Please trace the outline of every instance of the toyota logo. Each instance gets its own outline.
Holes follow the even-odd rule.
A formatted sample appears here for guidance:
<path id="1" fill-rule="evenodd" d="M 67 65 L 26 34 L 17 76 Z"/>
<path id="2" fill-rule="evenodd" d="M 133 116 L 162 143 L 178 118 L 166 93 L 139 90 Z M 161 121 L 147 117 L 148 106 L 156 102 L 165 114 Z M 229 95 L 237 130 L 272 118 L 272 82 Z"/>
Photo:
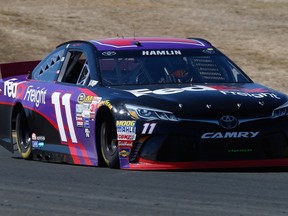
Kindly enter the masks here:
<path id="1" fill-rule="evenodd" d="M 230 115 L 228 115 L 221 117 L 219 120 L 219 122 L 220 126 L 221 126 L 226 129 L 231 129 L 235 128 L 238 124 L 238 120 L 234 117 Z"/>
<path id="2" fill-rule="evenodd" d="M 107 56 L 112 56 L 116 55 L 116 52 L 112 51 L 105 51 L 107 52 L 102 52 L 102 55 Z"/>

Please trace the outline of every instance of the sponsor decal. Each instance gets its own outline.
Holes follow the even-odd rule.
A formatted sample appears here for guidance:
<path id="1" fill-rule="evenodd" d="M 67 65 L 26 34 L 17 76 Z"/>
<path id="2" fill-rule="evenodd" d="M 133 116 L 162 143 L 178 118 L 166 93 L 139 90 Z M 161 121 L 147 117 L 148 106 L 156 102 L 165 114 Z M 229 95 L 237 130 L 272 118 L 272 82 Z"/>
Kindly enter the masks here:
<path id="1" fill-rule="evenodd" d="M 124 140 L 120 140 L 119 142 L 118 140 L 118 147 L 132 147 L 133 145 L 133 141 L 128 140 L 122 141 Z"/>
<path id="2" fill-rule="evenodd" d="M 182 55 L 181 51 L 179 50 L 143 50 L 142 53 L 143 56 L 153 56 L 157 55 L 155 56 L 171 55 Z"/>
<path id="3" fill-rule="evenodd" d="M 79 127 L 84 127 L 84 123 L 83 120 L 76 120 L 76 126 Z"/>
<path id="4" fill-rule="evenodd" d="M 254 132 L 250 131 L 244 131 L 240 132 L 209 132 L 205 133 L 200 137 L 203 139 L 227 139 L 244 138 L 255 138 L 259 133 L 259 131 Z"/>
<path id="5" fill-rule="evenodd" d="M 83 93 L 82 93 L 78 95 L 77 102 L 80 104 L 82 104 L 84 101 L 86 97 L 87 96 Z"/>
<path id="6" fill-rule="evenodd" d="M 90 105 L 90 119 L 93 120 L 95 119 L 95 115 L 98 104 L 101 102 L 102 98 L 100 97 L 93 97 L 93 99 Z"/>
<path id="7" fill-rule="evenodd" d="M 150 94 L 164 95 L 175 94 L 180 93 L 186 91 L 211 91 L 211 90 L 215 91 L 216 89 L 206 86 L 196 85 L 195 86 L 180 88 L 170 88 L 158 89 L 153 91 L 149 89 L 142 89 L 130 90 L 126 90 L 126 91 L 131 93 L 137 97 Z"/>
<path id="8" fill-rule="evenodd" d="M 44 142 L 39 142 L 38 145 L 39 148 L 43 148 L 45 144 Z"/>
<path id="9" fill-rule="evenodd" d="M 125 140 L 132 141 L 136 139 L 136 121 L 126 121 L 122 120 L 124 121 L 116 121 L 117 135 L 118 142 L 120 140 Z"/>
<path id="10" fill-rule="evenodd" d="M 195 85 L 193 86 L 181 88 L 167 88 L 154 90 L 146 89 L 124 90 L 131 93 L 137 97 L 139 97 L 145 95 L 153 94 L 160 95 L 164 95 L 175 94 L 180 93 L 186 91 L 194 91 L 192 92 L 201 91 L 217 91 L 225 95 L 232 95 L 245 97 L 260 98 L 265 98 L 269 97 L 275 99 L 282 99 L 275 94 L 270 92 L 266 92 L 268 91 L 264 89 L 246 89 L 236 90 L 238 89 L 232 90 L 225 89 L 225 90 L 220 86 L 214 86 L 212 87 L 200 85 Z M 264 92 L 259 92 L 260 90 Z"/>
<path id="11" fill-rule="evenodd" d="M 85 128 L 85 134 L 86 138 L 90 138 L 90 129 L 89 128 Z"/>
<path id="12" fill-rule="evenodd" d="M 236 91 L 252 93 L 269 92 L 269 90 L 264 88 L 247 88 L 239 87 L 241 88 L 234 86 L 228 86 L 214 85 L 216 86 L 212 85 L 214 86 L 209 86 L 219 91 Z"/>
<path id="13" fill-rule="evenodd" d="M 98 81 L 94 80 L 90 80 L 89 84 L 87 85 L 93 87 L 97 85 L 98 83 Z"/>
<path id="14" fill-rule="evenodd" d="M 43 148 L 45 145 L 45 143 L 41 141 L 37 141 L 33 140 L 32 143 L 32 147 L 35 148 Z"/>
<path id="15" fill-rule="evenodd" d="M 78 114 L 82 114 L 83 110 L 83 104 L 76 104 L 76 113 Z"/>
<path id="16" fill-rule="evenodd" d="M 263 98 L 268 97 L 276 99 L 282 99 L 280 98 L 276 95 L 277 94 L 264 92 L 258 93 L 251 93 L 239 91 L 219 91 L 225 95 L 230 95 L 241 96 L 248 97 L 259 98 Z"/>
<path id="17" fill-rule="evenodd" d="M 82 119 L 84 120 L 84 128 L 90 128 L 90 120 L 91 119 L 87 118 Z"/>
<path id="18" fill-rule="evenodd" d="M 90 106 L 90 119 L 93 120 L 95 119 L 95 115 L 97 106 L 98 105 L 92 104 Z"/>
<path id="19" fill-rule="evenodd" d="M 92 101 L 93 104 L 99 104 L 101 102 L 102 98 L 100 97 L 94 97 Z"/>
<path id="20" fill-rule="evenodd" d="M 106 101 L 102 101 L 101 104 L 106 106 L 111 110 L 113 107 L 110 102 L 109 100 L 104 100 Z"/>
<path id="21" fill-rule="evenodd" d="M 82 94 L 79 94 L 77 98 L 77 102 L 80 104 L 86 103 L 90 103 L 89 104 L 93 102 L 91 101 L 93 101 L 95 97 L 91 95 L 87 95 L 87 97 L 84 93 L 80 93 Z"/>
<path id="22" fill-rule="evenodd" d="M 89 95 L 85 97 L 84 102 L 85 103 L 91 103 L 94 97 L 95 96 L 89 96 Z"/>
<path id="23" fill-rule="evenodd" d="M 78 104 L 76 104 L 76 121 L 77 127 L 86 127 L 88 119 L 93 120 L 95 119 L 95 114 L 97 107 L 97 106 L 101 101 L 102 98 L 100 97 L 96 97 L 88 95 L 87 97 L 84 93 L 81 93 L 78 97 Z M 85 121 L 83 120 L 84 118 L 85 120 Z"/>
<path id="24" fill-rule="evenodd" d="M 83 121 L 83 119 L 82 115 L 80 116 L 77 115 L 76 117 L 76 121 Z"/>
<path id="25" fill-rule="evenodd" d="M 136 138 L 136 134 L 117 134 L 117 139 L 120 140 L 135 140 Z"/>
<path id="26" fill-rule="evenodd" d="M 34 133 L 32 133 L 31 136 L 32 141 L 45 141 L 46 140 L 45 136 L 38 136 Z"/>
<path id="27" fill-rule="evenodd" d="M 136 127 L 130 127 L 122 126 L 118 126 L 117 129 L 117 133 L 136 133 Z"/>
<path id="28" fill-rule="evenodd" d="M 76 126 L 79 127 L 84 127 L 83 114 L 83 104 L 76 104 Z"/>
<path id="29" fill-rule="evenodd" d="M 36 134 L 34 133 L 31 134 L 31 139 L 34 140 L 38 139 L 37 138 Z"/>
<path id="30" fill-rule="evenodd" d="M 83 110 L 82 115 L 83 118 L 90 118 L 90 110 Z"/>
<path id="31" fill-rule="evenodd" d="M 45 136 L 38 136 L 37 135 L 36 140 L 41 141 L 45 141 L 46 140 Z"/>
<path id="32" fill-rule="evenodd" d="M 14 82 L 18 80 L 19 79 L 13 78 L 11 79 L 10 79 L 4 82 L 4 96 L 7 96 L 12 98 L 16 98 L 17 94 L 17 89 L 18 85 L 26 81 L 18 82 Z"/>
<path id="33" fill-rule="evenodd" d="M 37 148 L 38 146 L 38 141 L 32 140 L 32 146 L 33 148 Z"/>
<path id="34" fill-rule="evenodd" d="M 39 107 L 40 104 L 45 104 L 46 102 L 46 97 L 47 89 L 44 88 L 40 89 L 39 87 L 35 88 L 31 85 L 27 88 L 24 98 L 24 100 L 34 103 L 35 103 L 36 107 Z"/>
<path id="35" fill-rule="evenodd" d="M 122 148 L 119 152 L 119 156 L 123 158 L 125 158 L 129 156 L 131 151 L 130 148 Z"/>
<path id="36" fill-rule="evenodd" d="M 134 127 L 136 123 L 136 121 L 116 121 L 116 126 L 118 127 L 119 126 L 123 126 Z"/>

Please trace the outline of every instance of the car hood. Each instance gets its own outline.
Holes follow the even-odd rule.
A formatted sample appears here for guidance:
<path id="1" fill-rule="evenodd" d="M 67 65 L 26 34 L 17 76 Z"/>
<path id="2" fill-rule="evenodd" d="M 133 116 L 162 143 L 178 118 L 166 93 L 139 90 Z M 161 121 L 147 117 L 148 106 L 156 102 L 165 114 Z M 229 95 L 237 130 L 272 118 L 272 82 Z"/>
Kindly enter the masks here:
<path id="1" fill-rule="evenodd" d="M 287 102 L 288 98 L 287 96 L 279 92 L 270 89 L 261 85 L 253 83 L 248 83 L 244 84 L 214 84 L 205 85 L 201 84 L 189 85 L 165 85 L 141 86 L 141 88 L 134 86 L 122 88 L 121 86 L 121 91 L 125 91 L 127 96 L 131 98 L 125 101 L 126 103 L 160 109 L 173 112 L 177 117 L 186 118 L 200 118 L 204 117 L 206 118 L 227 115 L 234 115 L 238 117 L 261 116 L 271 115 L 274 109 L 282 105 Z"/>

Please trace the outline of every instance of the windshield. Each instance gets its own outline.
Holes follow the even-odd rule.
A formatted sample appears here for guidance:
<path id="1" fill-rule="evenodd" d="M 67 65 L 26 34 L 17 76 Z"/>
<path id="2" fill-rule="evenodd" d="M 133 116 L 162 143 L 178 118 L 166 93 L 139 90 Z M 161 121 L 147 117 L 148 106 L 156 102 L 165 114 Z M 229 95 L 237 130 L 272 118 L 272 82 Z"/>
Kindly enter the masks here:
<path id="1" fill-rule="evenodd" d="M 134 56 L 127 55 L 119 55 L 111 57 L 103 57 L 99 59 L 100 68 L 103 85 L 138 85 L 161 84 L 198 83 L 246 83 L 251 81 L 239 68 L 222 54 L 211 49 L 214 52 L 201 52 L 184 55 L 166 55 L 156 56 L 152 55 L 148 56 L 134 54 Z"/>

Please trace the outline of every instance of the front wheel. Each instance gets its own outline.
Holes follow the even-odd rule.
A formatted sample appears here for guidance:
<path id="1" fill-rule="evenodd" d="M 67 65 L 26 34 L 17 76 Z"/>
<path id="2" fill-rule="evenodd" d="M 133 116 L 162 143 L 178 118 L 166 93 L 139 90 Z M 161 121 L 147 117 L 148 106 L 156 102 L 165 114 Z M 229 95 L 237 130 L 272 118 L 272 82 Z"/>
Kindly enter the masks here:
<path id="1" fill-rule="evenodd" d="M 25 116 L 24 112 L 20 112 L 17 114 L 16 121 L 16 139 L 18 150 L 21 155 L 24 159 L 31 159 L 32 157 L 32 151 L 31 138 L 29 137 L 29 133 L 26 116 Z"/>
<path id="2" fill-rule="evenodd" d="M 101 150 L 103 158 L 108 167 L 113 168 L 119 168 L 119 160 L 118 151 L 117 134 L 115 125 L 112 119 L 111 118 L 108 120 L 104 120 L 101 125 L 101 135 L 100 133 L 101 139 Z"/>

